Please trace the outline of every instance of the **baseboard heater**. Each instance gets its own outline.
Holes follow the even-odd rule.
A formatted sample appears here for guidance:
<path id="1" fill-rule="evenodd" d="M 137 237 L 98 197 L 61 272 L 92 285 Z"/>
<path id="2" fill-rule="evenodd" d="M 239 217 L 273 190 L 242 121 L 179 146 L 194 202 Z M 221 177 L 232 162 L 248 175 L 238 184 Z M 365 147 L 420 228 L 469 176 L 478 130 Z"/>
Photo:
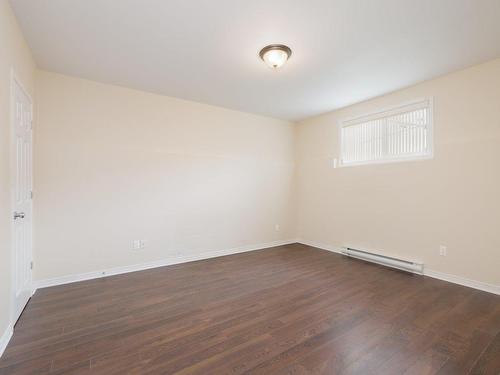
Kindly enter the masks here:
<path id="1" fill-rule="evenodd" d="M 341 249 L 344 255 L 375 263 L 391 267 L 396 268 L 415 273 L 423 274 L 423 263 L 416 262 L 390 257 L 383 255 L 355 249 L 346 247 Z"/>

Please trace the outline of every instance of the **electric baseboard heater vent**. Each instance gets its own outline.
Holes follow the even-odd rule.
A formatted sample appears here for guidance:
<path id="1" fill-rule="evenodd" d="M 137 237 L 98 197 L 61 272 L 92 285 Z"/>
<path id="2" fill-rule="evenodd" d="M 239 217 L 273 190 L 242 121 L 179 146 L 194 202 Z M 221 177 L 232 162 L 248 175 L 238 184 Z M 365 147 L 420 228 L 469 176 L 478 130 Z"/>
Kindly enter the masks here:
<path id="1" fill-rule="evenodd" d="M 390 267 L 396 268 L 415 273 L 423 274 L 423 263 L 416 262 L 404 260 L 364 251 L 346 247 L 341 249 L 344 255 L 375 263 L 383 265 Z"/>

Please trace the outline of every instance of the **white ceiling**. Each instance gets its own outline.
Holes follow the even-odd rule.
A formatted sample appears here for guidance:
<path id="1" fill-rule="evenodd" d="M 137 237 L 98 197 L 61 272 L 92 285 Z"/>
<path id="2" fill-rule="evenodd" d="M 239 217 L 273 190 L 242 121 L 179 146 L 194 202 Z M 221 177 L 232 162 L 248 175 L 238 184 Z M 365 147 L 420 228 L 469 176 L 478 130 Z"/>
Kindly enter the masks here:
<path id="1" fill-rule="evenodd" d="M 500 0 L 215 0 L 10 0 L 39 67 L 52 71 L 230 108 L 284 119 L 297 120 L 361 101 L 452 71 L 500 56 Z M 258 59 L 258 52 L 264 45 L 283 42 L 292 48 L 293 56 L 281 71 L 274 72 Z"/>

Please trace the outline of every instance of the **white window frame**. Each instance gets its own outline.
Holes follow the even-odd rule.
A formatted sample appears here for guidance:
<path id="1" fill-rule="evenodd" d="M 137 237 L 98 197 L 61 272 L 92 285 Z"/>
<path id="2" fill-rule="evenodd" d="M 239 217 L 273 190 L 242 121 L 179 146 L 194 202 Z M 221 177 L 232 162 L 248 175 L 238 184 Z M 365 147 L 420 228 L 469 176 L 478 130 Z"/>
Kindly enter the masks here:
<path id="1" fill-rule="evenodd" d="M 405 102 L 401 104 L 388 107 L 379 110 L 354 117 L 342 119 L 338 124 L 338 148 L 339 152 L 338 159 L 338 167 L 345 167 L 379 164 L 384 164 L 433 159 L 434 157 L 434 97 L 427 97 Z M 376 119 L 395 115 L 409 111 L 414 107 L 417 108 L 427 102 L 428 108 L 429 120 L 427 136 L 429 151 L 424 155 L 392 158 L 364 161 L 357 162 L 343 163 L 342 158 L 343 153 L 342 144 L 342 128 Z"/>

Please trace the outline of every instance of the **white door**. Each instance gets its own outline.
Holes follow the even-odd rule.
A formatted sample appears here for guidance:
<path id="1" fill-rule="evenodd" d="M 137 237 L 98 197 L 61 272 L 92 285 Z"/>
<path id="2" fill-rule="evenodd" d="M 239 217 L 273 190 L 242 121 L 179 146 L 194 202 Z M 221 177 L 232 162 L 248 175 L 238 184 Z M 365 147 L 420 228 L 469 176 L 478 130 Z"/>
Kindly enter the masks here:
<path id="1" fill-rule="evenodd" d="M 14 300 L 13 321 L 16 322 L 23 310 L 31 295 L 32 269 L 32 103 L 30 98 L 14 78 L 12 84 L 13 113 L 12 120 L 12 187 L 13 209 L 12 215 L 13 227 L 12 249 L 13 253 L 13 284 Z"/>

